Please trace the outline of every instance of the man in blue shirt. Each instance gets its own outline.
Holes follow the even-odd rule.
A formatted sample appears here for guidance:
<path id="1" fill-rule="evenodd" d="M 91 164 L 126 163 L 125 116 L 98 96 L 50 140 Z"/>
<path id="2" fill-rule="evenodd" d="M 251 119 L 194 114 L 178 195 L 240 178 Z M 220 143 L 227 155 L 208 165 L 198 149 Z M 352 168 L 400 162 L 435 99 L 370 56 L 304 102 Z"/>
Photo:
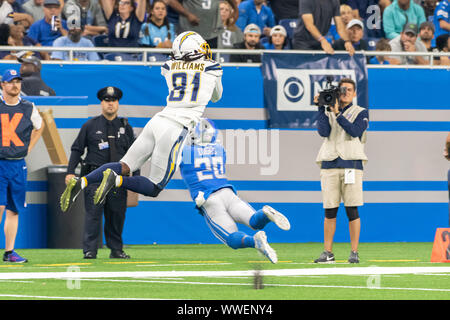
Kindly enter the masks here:
<path id="1" fill-rule="evenodd" d="M 433 19 L 433 23 L 435 27 L 435 38 L 442 34 L 450 34 L 450 4 L 449 0 L 442 0 L 436 7 Z"/>
<path id="2" fill-rule="evenodd" d="M 58 0 L 45 0 L 44 5 L 44 19 L 37 21 L 30 26 L 29 30 L 27 35 L 31 38 L 35 40 L 43 46 L 52 46 L 54 41 L 58 38 L 62 36 L 66 36 L 68 34 L 66 21 L 60 18 L 61 10 L 61 6 Z M 55 19 L 54 25 L 54 29 L 52 29 L 52 19 Z"/>
<path id="3" fill-rule="evenodd" d="M 247 25 L 252 24 L 256 24 L 262 31 L 265 36 L 270 36 L 270 29 L 276 25 L 275 17 L 272 11 L 269 7 L 264 4 L 264 0 L 247 0 L 249 1 L 244 1 L 239 4 L 239 17 L 236 24 L 243 32 Z"/>
<path id="4" fill-rule="evenodd" d="M 88 39 L 81 36 L 84 29 L 78 26 L 74 25 L 69 27 L 69 31 L 67 36 L 60 37 L 54 41 L 53 46 L 56 47 L 94 47 L 93 43 Z M 91 51 L 81 52 L 83 51 L 74 51 L 73 54 L 73 61 L 96 61 L 100 60 L 97 52 Z M 68 51 L 55 51 L 51 54 L 51 58 L 57 60 L 70 60 L 69 53 Z"/>
<path id="5" fill-rule="evenodd" d="M 226 154 L 224 148 L 217 140 L 218 132 L 211 120 L 203 118 L 196 127 L 192 138 L 192 144 L 186 145 L 184 149 L 180 166 L 180 171 L 183 178 L 197 207 L 214 235 L 225 244 L 234 249 L 251 247 L 255 248 L 269 259 L 272 263 L 276 263 L 278 259 L 275 250 L 268 244 L 266 235 L 264 231 L 258 231 L 253 237 L 238 230 L 236 223 L 242 223 L 255 230 L 261 230 L 271 221 L 283 230 L 290 230 L 290 223 L 286 217 L 268 205 L 257 211 L 237 196 L 234 188 L 228 181 L 225 174 Z"/>
<path id="6" fill-rule="evenodd" d="M 26 207 L 26 199 L 27 167 L 24 158 L 34 146 L 42 134 L 43 128 L 42 120 L 37 109 L 34 104 L 21 98 L 20 97 L 22 79 L 17 70 L 9 69 L 3 75 L 1 82 L 2 95 L 0 97 L 0 126 L 2 129 L 0 132 L 1 137 L 0 142 L 0 220 L 6 209 L 6 215 L 4 224 L 5 240 L 5 252 L 2 260 L 6 262 L 21 263 L 27 262 L 27 260 L 19 255 L 14 251 L 15 242 L 18 226 L 18 214 L 24 212 Z"/>

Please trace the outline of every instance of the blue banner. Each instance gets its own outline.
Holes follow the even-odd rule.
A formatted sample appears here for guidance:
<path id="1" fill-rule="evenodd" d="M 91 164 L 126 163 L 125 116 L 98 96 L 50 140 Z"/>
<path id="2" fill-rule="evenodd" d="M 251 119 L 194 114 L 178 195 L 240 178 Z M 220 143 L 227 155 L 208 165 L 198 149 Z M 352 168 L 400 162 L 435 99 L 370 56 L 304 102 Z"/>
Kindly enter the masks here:
<path id="1" fill-rule="evenodd" d="M 269 113 L 269 128 L 298 128 L 311 129 L 316 127 L 317 107 L 313 104 L 314 96 L 327 87 L 327 77 L 333 76 L 333 85 L 337 85 L 341 78 L 352 78 L 357 83 L 357 96 L 353 103 L 368 108 L 368 81 L 365 56 L 359 54 L 352 57 L 343 54 L 327 55 L 320 54 L 316 55 L 307 55 L 271 53 L 264 53 L 262 61 L 262 69 L 264 92 L 264 103 Z"/>

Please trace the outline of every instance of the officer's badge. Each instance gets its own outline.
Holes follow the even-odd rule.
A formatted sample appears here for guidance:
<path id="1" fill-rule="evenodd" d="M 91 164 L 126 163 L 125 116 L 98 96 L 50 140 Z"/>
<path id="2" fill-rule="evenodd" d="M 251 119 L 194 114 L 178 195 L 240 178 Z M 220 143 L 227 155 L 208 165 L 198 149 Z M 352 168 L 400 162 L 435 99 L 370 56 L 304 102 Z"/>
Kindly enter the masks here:
<path id="1" fill-rule="evenodd" d="M 107 95 L 112 96 L 114 95 L 114 88 L 112 87 L 107 87 Z"/>

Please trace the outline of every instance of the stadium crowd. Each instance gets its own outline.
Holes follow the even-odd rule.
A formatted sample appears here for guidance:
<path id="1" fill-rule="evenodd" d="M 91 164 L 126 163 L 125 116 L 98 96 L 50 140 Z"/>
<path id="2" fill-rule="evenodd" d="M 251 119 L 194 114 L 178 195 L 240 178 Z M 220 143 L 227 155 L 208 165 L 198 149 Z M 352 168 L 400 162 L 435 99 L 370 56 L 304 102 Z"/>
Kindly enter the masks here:
<path id="1" fill-rule="evenodd" d="M 196 31 L 206 39 L 212 48 L 221 48 L 283 50 L 295 49 L 322 50 L 332 54 L 336 50 L 367 50 L 417 52 L 449 52 L 450 0 L 242 0 L 27 0 L 0 0 L 0 45 L 9 46 L 108 47 L 145 47 L 170 48 L 176 35 L 188 30 Z M 64 52 L 33 52 L 39 59 L 80 60 L 141 60 L 138 54 L 79 52 L 71 56 Z M 428 56 L 378 56 L 368 60 L 370 64 L 429 64 Z M 245 55 L 230 59 L 236 62 L 259 62 L 258 56 Z M 16 51 L 12 47 L 10 51 L 0 51 L 0 59 L 16 59 Z M 330 15 L 330 21 L 311 21 L 308 17 L 327 16 L 324 11 L 332 12 L 330 8 L 337 9 Z M 435 58 L 434 64 L 450 65 L 448 57 Z M 324 29 L 323 34 L 311 32 L 310 38 L 304 36 L 311 31 L 311 24 L 317 25 L 316 31 Z M 153 59 L 165 58 L 165 55 L 152 55 Z"/>

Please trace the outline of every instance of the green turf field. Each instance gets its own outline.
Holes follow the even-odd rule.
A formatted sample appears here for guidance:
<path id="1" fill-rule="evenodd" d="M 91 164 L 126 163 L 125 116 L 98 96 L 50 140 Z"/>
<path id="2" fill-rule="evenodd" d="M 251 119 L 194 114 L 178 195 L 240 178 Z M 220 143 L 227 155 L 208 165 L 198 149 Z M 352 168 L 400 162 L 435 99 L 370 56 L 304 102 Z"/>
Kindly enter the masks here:
<path id="1" fill-rule="evenodd" d="M 294 244 L 271 244 L 278 254 L 279 264 L 272 264 L 252 249 L 233 250 L 223 245 L 163 245 L 129 246 L 124 249 L 133 258 L 129 260 L 109 259 L 109 249 L 100 249 L 96 260 L 84 260 L 80 249 L 17 249 L 18 253 L 30 260 L 23 265 L 0 263 L 0 299 L 174 299 L 215 300 L 342 300 L 386 299 L 391 300 L 433 300 L 450 299 L 450 263 L 429 263 L 433 243 L 361 243 L 360 248 L 360 264 L 348 264 L 347 260 L 350 250 L 349 244 L 335 243 L 334 251 L 337 261 L 335 265 L 317 265 L 312 262 L 322 252 L 322 243 L 298 243 Z M 256 269 L 262 269 L 264 288 L 260 290 L 254 289 L 253 274 Z"/>

